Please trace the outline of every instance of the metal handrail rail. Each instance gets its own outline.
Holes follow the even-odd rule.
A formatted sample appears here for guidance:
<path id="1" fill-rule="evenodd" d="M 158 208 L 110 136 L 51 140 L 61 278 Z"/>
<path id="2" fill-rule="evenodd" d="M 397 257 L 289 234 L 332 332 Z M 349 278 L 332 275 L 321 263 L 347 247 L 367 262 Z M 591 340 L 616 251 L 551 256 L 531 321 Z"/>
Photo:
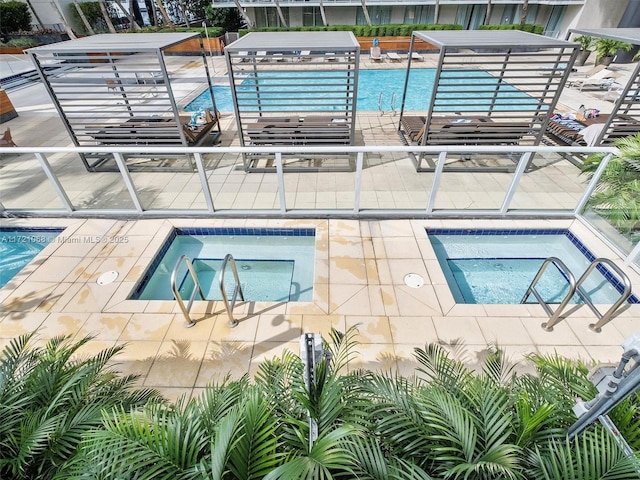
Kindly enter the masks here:
<path id="1" fill-rule="evenodd" d="M 196 295 L 199 294 L 202 300 L 205 300 L 198 278 L 191 261 L 186 255 L 181 255 L 174 267 L 170 278 L 172 291 L 175 299 L 176 299 L 185 318 L 185 327 L 189 328 L 195 325 L 196 323 L 190 316 L 189 312 Z M 185 305 L 177 286 L 177 279 L 178 269 L 184 261 L 194 282 L 194 286 L 186 306 Z"/>
<path id="2" fill-rule="evenodd" d="M 241 285 L 239 279 L 237 270 L 233 256 L 231 254 L 227 254 L 224 259 L 221 268 L 219 278 L 219 285 L 222 296 L 229 319 L 228 326 L 232 328 L 238 325 L 238 321 L 233 316 L 233 310 L 235 306 L 235 303 L 239 295 L 240 300 L 244 301 L 244 298 Z M 224 278 L 227 264 L 231 264 L 231 269 L 234 276 L 235 285 L 231 300 L 228 299 L 224 285 Z"/>
<path id="3" fill-rule="evenodd" d="M 575 277 L 569 269 L 561 260 L 556 257 L 548 257 L 542 264 L 523 297 L 520 303 L 524 303 L 531 293 L 534 295 L 538 302 L 544 309 L 551 319 L 540 326 L 547 331 L 552 331 L 554 326 L 560 321 L 560 315 L 575 293 L 577 288 Z M 535 287 L 537 283 L 546 269 L 552 262 L 568 278 L 570 286 L 568 293 L 558 307 L 554 312 L 549 305 L 541 296 Z"/>
<path id="4" fill-rule="evenodd" d="M 577 289 L 578 293 L 583 300 L 591 309 L 595 313 L 599 320 L 595 323 L 590 324 L 589 328 L 596 333 L 600 333 L 603 326 L 611 320 L 618 309 L 631 295 L 632 291 L 632 286 L 629 278 L 612 260 L 604 258 L 596 258 L 578 280 L 577 285 Z M 624 285 L 624 289 L 619 299 L 602 315 L 589 298 L 587 293 L 582 290 L 581 285 L 588 277 L 590 274 L 599 264 L 605 264 L 615 272 L 620 278 Z"/>

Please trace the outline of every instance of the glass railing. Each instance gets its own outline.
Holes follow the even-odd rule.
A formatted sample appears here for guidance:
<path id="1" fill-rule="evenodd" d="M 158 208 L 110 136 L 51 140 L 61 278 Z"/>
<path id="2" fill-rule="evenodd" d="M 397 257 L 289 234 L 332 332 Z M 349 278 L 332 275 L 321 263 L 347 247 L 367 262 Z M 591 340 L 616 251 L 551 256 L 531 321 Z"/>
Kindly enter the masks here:
<path id="1" fill-rule="evenodd" d="M 85 169 L 79 154 L 96 154 L 96 147 L 0 148 L 3 159 L 0 214 L 6 217 L 26 215 L 43 216 L 171 217 L 184 214 L 195 217 L 261 216 L 279 218 L 307 216 L 365 218 L 580 218 L 631 263 L 638 262 L 639 228 L 636 211 L 631 213 L 596 202 L 605 187 L 604 166 L 589 178 L 581 172 L 581 161 L 590 153 L 617 152 L 609 147 L 551 147 L 477 146 L 455 147 L 377 146 L 373 147 L 276 147 L 260 148 L 222 147 L 114 147 L 103 153 L 104 159 L 93 172 Z"/>

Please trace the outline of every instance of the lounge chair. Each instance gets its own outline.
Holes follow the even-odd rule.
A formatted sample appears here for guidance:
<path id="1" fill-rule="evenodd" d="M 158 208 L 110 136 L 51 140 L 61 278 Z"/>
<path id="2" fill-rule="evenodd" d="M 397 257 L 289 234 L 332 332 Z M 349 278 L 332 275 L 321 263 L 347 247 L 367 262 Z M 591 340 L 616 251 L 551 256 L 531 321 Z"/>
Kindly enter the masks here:
<path id="1" fill-rule="evenodd" d="M 391 61 L 401 61 L 402 59 L 402 57 L 398 54 L 395 52 L 387 52 L 386 54 L 387 58 Z"/>
<path id="2" fill-rule="evenodd" d="M 240 63 L 248 61 L 248 52 L 246 51 L 239 51 L 237 56 L 233 61 L 233 63 Z"/>
<path id="3" fill-rule="evenodd" d="M 303 51 L 299 51 L 298 54 L 298 60 L 300 61 L 304 61 L 311 60 L 311 54 L 310 50 L 305 50 Z"/>
<path id="4" fill-rule="evenodd" d="M 423 61 L 424 59 L 424 57 L 420 54 L 416 52 L 411 52 L 411 59 L 414 61 Z"/>
<path id="5" fill-rule="evenodd" d="M 381 50 L 379 46 L 375 46 L 370 48 L 370 57 L 372 61 L 380 62 L 382 59 Z"/>
<path id="6" fill-rule="evenodd" d="M 10 128 L 7 128 L 4 133 L 0 139 L 0 147 L 17 147 L 17 146 L 13 140 L 11 135 Z"/>
<path id="7" fill-rule="evenodd" d="M 325 60 L 328 61 L 337 61 L 337 58 L 335 52 L 326 52 L 325 55 Z"/>
<path id="8" fill-rule="evenodd" d="M 592 75 L 584 78 L 576 78 L 568 81 L 569 87 L 578 87 L 581 92 L 585 86 L 596 86 L 600 88 L 607 88 L 615 82 L 615 78 L 619 75 L 616 72 L 603 68 Z"/>
<path id="9" fill-rule="evenodd" d="M 191 117 L 181 116 L 180 120 L 183 127 L 183 132 L 190 145 L 196 145 L 200 143 L 208 132 L 218 123 L 219 117 L 219 112 L 215 116 L 211 111 L 207 110 L 205 112 L 205 121 L 201 124 L 193 124 Z"/>
<path id="10" fill-rule="evenodd" d="M 255 59 L 259 62 L 265 61 L 268 59 L 267 52 L 268 51 L 257 51 L 256 54 Z"/>

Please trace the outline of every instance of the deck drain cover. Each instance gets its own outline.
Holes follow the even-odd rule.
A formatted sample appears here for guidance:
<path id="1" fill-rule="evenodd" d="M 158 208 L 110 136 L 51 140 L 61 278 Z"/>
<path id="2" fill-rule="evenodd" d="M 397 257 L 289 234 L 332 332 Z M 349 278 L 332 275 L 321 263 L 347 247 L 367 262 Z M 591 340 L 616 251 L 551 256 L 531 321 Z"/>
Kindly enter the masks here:
<path id="1" fill-rule="evenodd" d="M 404 281 L 406 285 L 412 288 L 419 288 L 423 286 L 424 284 L 424 280 L 419 274 L 411 273 L 409 274 L 408 274 L 404 277 Z"/>
<path id="2" fill-rule="evenodd" d="M 105 285 L 113 283 L 117 278 L 118 276 L 118 272 L 116 271 L 109 271 L 104 273 L 98 278 L 97 283 L 99 285 Z"/>

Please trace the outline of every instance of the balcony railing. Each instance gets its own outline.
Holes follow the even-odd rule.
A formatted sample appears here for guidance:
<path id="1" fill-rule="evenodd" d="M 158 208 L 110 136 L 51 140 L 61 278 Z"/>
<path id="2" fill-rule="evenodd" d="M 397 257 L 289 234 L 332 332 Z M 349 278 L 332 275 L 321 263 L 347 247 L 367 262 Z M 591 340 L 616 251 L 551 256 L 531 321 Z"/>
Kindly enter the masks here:
<path id="1" fill-rule="evenodd" d="M 189 217 L 353 218 L 576 218 L 588 224 L 638 270 L 640 244 L 621 235 L 601 218 L 585 209 L 608 162 L 607 156 L 593 177 L 587 182 L 578 165 L 585 155 L 599 152 L 616 153 L 612 147 L 486 146 L 425 147 L 413 146 L 349 147 L 169 147 L 111 147 L 103 154 L 113 170 L 94 172 L 85 170 L 78 153 L 94 153 L 100 147 L 0 147 L 3 163 L 0 177 L 3 187 L 0 209 L 1 216 L 78 217 Z M 248 173 L 244 170 L 247 159 L 263 158 L 273 172 Z M 416 172 L 415 160 L 421 152 L 432 167 L 430 171 Z M 188 167 L 180 170 L 166 168 L 172 161 Z M 339 167 L 340 171 L 330 169 L 332 165 Z"/>

